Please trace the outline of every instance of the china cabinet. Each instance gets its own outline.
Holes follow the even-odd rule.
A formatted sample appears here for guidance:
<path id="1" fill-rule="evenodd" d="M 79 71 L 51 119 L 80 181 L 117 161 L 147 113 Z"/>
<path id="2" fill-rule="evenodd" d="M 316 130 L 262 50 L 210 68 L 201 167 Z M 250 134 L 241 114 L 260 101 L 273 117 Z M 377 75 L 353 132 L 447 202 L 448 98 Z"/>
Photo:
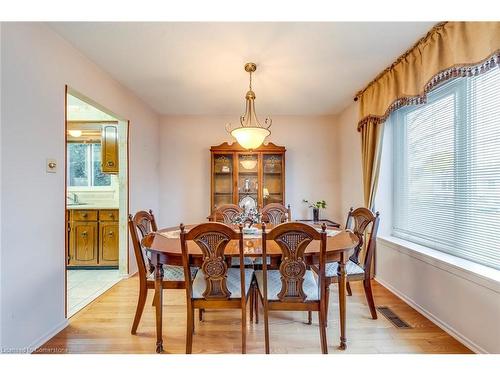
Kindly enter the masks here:
<path id="1" fill-rule="evenodd" d="M 243 148 L 237 143 L 230 144 L 224 143 L 220 145 L 211 147 L 211 214 L 220 205 L 232 203 L 244 208 L 260 208 L 269 203 L 278 203 L 285 204 L 285 147 L 275 145 L 271 143 L 265 144 L 254 150 L 250 151 Z"/>

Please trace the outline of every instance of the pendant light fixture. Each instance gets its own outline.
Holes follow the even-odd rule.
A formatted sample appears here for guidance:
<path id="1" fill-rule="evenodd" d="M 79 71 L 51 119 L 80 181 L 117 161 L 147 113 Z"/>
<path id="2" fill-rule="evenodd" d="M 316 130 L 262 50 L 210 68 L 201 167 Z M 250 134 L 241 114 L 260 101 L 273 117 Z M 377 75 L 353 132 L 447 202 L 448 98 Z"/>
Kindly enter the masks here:
<path id="1" fill-rule="evenodd" d="M 68 130 L 68 134 L 73 137 L 77 138 L 82 136 L 82 130 Z"/>
<path id="2" fill-rule="evenodd" d="M 252 88 L 252 73 L 256 72 L 257 65 L 251 62 L 244 65 L 245 71 L 249 73 L 249 90 L 246 94 L 246 107 L 245 114 L 239 117 L 241 126 L 231 130 L 231 124 L 226 124 L 226 129 L 237 141 L 243 148 L 250 150 L 257 149 L 271 133 L 269 129 L 271 127 L 272 121 L 270 117 L 265 118 L 265 126 L 261 125 L 256 114 L 254 101 L 256 96 Z"/>

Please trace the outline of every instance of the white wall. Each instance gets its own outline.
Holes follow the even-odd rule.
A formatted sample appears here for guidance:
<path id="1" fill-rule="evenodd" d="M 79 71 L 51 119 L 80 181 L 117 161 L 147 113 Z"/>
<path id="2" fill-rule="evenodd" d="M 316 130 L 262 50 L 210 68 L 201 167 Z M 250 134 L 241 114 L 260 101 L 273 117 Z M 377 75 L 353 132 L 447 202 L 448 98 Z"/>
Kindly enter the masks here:
<path id="1" fill-rule="evenodd" d="M 469 267 L 461 268 L 433 256 L 413 250 L 411 245 L 400 244 L 380 239 L 377 244 L 377 269 L 376 280 L 474 351 L 482 353 L 500 353 L 500 281 L 489 282 L 481 276 L 475 275 Z"/>
<path id="2" fill-rule="evenodd" d="M 340 170 L 339 196 L 340 200 L 339 205 L 342 215 L 342 224 L 344 224 L 350 207 L 357 207 L 364 206 L 362 179 L 361 154 L 361 141 L 360 134 L 357 130 L 358 114 L 358 105 L 354 102 L 337 116 L 336 120 L 337 134 L 339 141 L 339 160 L 342 167 Z"/>
<path id="3" fill-rule="evenodd" d="M 232 137 L 225 132 L 226 122 L 238 123 L 238 115 L 232 117 L 224 116 L 164 116 L 161 120 L 161 159 L 160 223 L 164 226 L 177 226 L 180 222 L 191 223 L 204 221 L 210 212 L 210 146 L 219 144 L 225 141 L 233 142 Z M 316 200 L 325 199 L 328 204 L 327 210 L 321 214 L 336 221 L 341 217 L 338 204 L 339 184 L 341 169 L 337 155 L 337 145 L 338 139 L 334 117 L 330 116 L 305 117 L 299 116 L 274 116 L 269 141 L 286 147 L 286 203 L 292 205 L 292 217 L 297 218 L 307 218 L 312 215 L 302 199 Z"/>
<path id="4" fill-rule="evenodd" d="M 66 84 L 122 117 L 130 120 L 130 212 L 145 207 L 157 210 L 159 206 L 158 166 L 159 144 L 159 117 L 142 102 L 45 25 L 37 23 L 3 23 L 1 37 L 2 58 L 1 73 L 2 106 L 1 169 L 2 188 L 1 235 L 2 262 L 1 267 L 1 328 L 3 348 L 24 348 L 41 343 L 64 325 L 64 238 L 65 234 L 64 211 L 65 194 L 64 189 L 64 97 Z M 58 162 L 58 172 L 52 175 L 45 172 L 45 158 L 55 158 Z M 130 252 L 131 272 L 135 269 L 134 256 Z"/>

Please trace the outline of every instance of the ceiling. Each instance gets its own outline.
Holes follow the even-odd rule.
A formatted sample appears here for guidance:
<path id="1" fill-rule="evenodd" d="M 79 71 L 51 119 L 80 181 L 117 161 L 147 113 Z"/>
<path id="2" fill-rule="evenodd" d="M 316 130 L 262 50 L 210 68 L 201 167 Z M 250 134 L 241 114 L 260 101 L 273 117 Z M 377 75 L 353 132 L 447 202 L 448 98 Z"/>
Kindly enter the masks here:
<path id="1" fill-rule="evenodd" d="M 141 98 L 160 114 L 191 115 L 238 115 L 244 111 L 244 98 L 248 85 L 248 75 L 242 67 L 248 60 L 257 63 L 257 70 L 253 78 L 257 113 L 263 118 L 267 115 L 313 115 L 336 114 L 348 105 L 357 91 L 362 88 L 430 29 L 435 22 L 362 22 L 296 23 L 289 22 L 255 23 L 228 23 L 122 22 L 118 23 L 84 22 L 66 22 L 48 24 L 57 32 L 107 72 Z"/>

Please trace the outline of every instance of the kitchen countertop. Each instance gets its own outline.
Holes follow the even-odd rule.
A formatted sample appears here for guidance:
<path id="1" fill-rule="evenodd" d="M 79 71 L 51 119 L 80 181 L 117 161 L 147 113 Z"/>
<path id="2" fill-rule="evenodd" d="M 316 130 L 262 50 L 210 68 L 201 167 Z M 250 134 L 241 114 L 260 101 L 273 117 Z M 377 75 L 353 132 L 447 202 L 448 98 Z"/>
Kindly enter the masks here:
<path id="1" fill-rule="evenodd" d="M 90 203 L 88 204 L 82 204 L 68 205 L 67 204 L 66 209 L 71 210 L 79 209 L 80 210 L 98 210 L 100 209 L 105 210 L 103 209 L 110 210 L 117 210 L 120 208 L 117 206 L 110 205 L 94 204 Z"/>

